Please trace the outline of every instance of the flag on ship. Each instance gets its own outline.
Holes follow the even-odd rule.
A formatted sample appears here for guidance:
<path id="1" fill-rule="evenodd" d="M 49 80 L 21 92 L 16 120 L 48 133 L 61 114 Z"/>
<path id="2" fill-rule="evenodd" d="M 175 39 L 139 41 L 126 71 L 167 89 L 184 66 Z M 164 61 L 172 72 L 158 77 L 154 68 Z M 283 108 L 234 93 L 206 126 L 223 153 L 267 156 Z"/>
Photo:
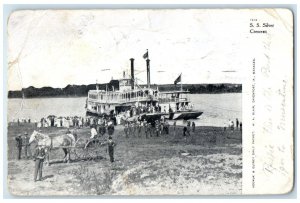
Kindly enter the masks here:
<path id="1" fill-rule="evenodd" d="M 180 82 L 181 82 L 181 73 L 176 80 L 174 82 L 175 85 Z"/>
<path id="2" fill-rule="evenodd" d="M 144 59 L 148 59 L 149 57 L 148 50 L 148 48 L 146 52 L 143 56 Z"/>

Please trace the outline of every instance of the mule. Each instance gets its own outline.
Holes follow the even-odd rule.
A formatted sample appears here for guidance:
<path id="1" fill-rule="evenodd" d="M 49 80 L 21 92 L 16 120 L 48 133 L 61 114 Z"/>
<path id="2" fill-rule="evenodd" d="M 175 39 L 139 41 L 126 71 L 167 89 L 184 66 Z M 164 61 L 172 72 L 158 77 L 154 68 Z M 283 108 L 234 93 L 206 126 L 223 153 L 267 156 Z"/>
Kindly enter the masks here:
<path id="1" fill-rule="evenodd" d="M 64 157 L 63 162 L 70 162 L 70 151 L 71 151 L 69 147 L 75 146 L 76 142 L 75 138 L 73 134 L 66 134 L 59 136 L 51 137 L 48 135 L 41 133 L 37 131 L 33 131 L 33 132 L 30 137 L 29 141 L 29 145 L 30 144 L 35 141 L 37 142 L 37 145 L 41 145 L 45 147 L 46 155 L 46 162 L 48 165 L 50 164 L 49 159 L 49 154 L 51 149 L 56 148 L 62 148 L 64 152 L 65 156 Z"/>

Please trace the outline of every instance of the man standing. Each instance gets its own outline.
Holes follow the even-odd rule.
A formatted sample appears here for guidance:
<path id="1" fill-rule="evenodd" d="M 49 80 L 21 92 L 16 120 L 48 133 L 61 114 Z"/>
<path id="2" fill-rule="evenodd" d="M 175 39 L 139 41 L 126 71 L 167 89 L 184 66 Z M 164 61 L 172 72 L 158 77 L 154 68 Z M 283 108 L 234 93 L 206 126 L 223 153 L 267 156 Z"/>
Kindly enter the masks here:
<path id="1" fill-rule="evenodd" d="M 129 131 L 128 133 L 129 129 L 129 126 L 127 121 L 125 121 L 124 130 L 126 139 L 127 138 L 129 137 Z"/>
<path id="2" fill-rule="evenodd" d="M 174 121 L 173 126 L 173 135 L 175 138 L 176 134 L 176 121 Z"/>
<path id="3" fill-rule="evenodd" d="M 187 121 L 187 131 L 188 135 L 190 135 L 190 131 L 191 123 L 190 121 Z"/>
<path id="4" fill-rule="evenodd" d="M 240 124 L 240 130 L 242 133 L 242 122 L 240 122 L 239 126 Z"/>
<path id="5" fill-rule="evenodd" d="M 143 131 L 146 137 L 147 139 L 148 137 L 147 126 L 147 122 L 144 118 L 144 121 L 142 121 L 142 128 L 143 126 L 142 133 Z"/>
<path id="6" fill-rule="evenodd" d="M 145 136 L 147 139 L 148 137 L 148 127 L 146 122 L 144 123 L 143 124 Z"/>
<path id="7" fill-rule="evenodd" d="M 236 129 L 240 128 L 239 127 L 239 121 L 237 117 L 236 119 Z"/>
<path id="8" fill-rule="evenodd" d="M 114 126 L 112 121 L 111 124 L 110 122 L 107 128 L 108 132 L 109 137 L 110 136 L 114 133 Z"/>
<path id="9" fill-rule="evenodd" d="M 155 121 L 155 126 L 156 136 L 159 137 L 160 133 L 160 124 L 158 120 Z"/>
<path id="10" fill-rule="evenodd" d="M 18 150 L 18 154 L 17 159 L 20 160 L 21 158 L 22 144 L 22 138 L 20 133 L 15 139 L 16 141 L 16 146 Z"/>
<path id="11" fill-rule="evenodd" d="M 165 131 L 168 136 L 169 133 L 169 124 L 167 120 L 165 122 Z"/>
<path id="12" fill-rule="evenodd" d="M 186 143 L 187 141 L 187 136 L 189 136 L 190 135 L 187 127 L 184 127 L 183 130 L 183 136 Z"/>
<path id="13" fill-rule="evenodd" d="M 24 148 L 25 152 L 25 158 L 28 159 L 28 154 L 30 159 L 32 156 L 30 147 L 28 134 L 26 131 L 24 134 L 25 137 L 24 138 L 25 143 L 24 146 L 25 150 Z"/>
<path id="14" fill-rule="evenodd" d="M 112 141 L 112 137 L 110 136 L 109 135 L 108 144 L 108 150 L 111 164 L 112 163 L 114 162 L 114 148 L 116 144 Z"/>
<path id="15" fill-rule="evenodd" d="M 138 122 L 137 125 L 138 137 L 141 137 L 142 131 L 142 123 L 140 122 Z"/>
<path id="16" fill-rule="evenodd" d="M 149 137 L 152 137 L 152 127 L 151 123 L 147 123 L 147 133 Z"/>
<path id="17" fill-rule="evenodd" d="M 159 121 L 160 129 L 159 128 L 159 133 L 161 136 L 164 132 L 164 125 L 163 121 Z"/>
<path id="18" fill-rule="evenodd" d="M 192 122 L 192 132 L 195 132 L 195 122 Z"/>
<path id="19" fill-rule="evenodd" d="M 39 145 L 36 149 L 34 157 L 35 164 L 34 179 L 35 183 L 37 180 L 37 176 L 39 175 L 38 181 L 41 181 L 42 179 L 42 172 L 43 164 L 45 156 L 45 151 L 44 147 L 43 147 Z"/>

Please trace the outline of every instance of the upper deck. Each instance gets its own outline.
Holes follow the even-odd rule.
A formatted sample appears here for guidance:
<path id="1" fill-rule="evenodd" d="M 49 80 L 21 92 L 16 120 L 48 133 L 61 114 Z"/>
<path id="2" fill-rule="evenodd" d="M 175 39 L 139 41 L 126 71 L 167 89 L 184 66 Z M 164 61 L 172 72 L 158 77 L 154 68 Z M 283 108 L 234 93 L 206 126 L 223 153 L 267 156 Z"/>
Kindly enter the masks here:
<path id="1" fill-rule="evenodd" d="M 127 103 L 146 101 L 155 100 L 153 101 L 158 101 L 159 96 L 157 90 L 154 90 L 150 88 L 145 88 L 143 89 L 137 89 L 125 91 L 114 91 L 94 90 L 90 90 L 88 94 L 88 100 L 97 103 L 122 104 Z"/>
<path id="2" fill-rule="evenodd" d="M 170 91 L 166 92 L 160 92 L 159 95 L 159 102 L 162 103 L 169 103 L 174 102 L 172 103 L 185 102 L 190 102 L 190 100 L 188 96 L 189 92 L 190 91 Z"/>

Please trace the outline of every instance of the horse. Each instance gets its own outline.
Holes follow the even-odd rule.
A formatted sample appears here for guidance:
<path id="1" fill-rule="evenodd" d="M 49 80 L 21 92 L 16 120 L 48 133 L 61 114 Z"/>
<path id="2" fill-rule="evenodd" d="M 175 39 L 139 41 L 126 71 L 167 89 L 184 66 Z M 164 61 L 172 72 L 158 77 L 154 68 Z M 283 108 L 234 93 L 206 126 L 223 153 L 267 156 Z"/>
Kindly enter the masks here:
<path id="1" fill-rule="evenodd" d="M 29 145 L 30 144 L 34 141 L 36 141 L 38 146 L 39 145 L 44 146 L 46 150 L 45 150 L 47 155 L 46 156 L 46 161 L 49 166 L 49 154 L 50 150 L 57 147 L 61 147 L 63 150 L 65 155 L 63 161 L 64 162 L 70 162 L 70 148 L 67 147 L 70 147 L 75 146 L 76 142 L 76 140 L 73 134 L 66 134 L 59 136 L 54 137 L 50 137 L 50 136 L 36 131 L 32 131 L 34 132 L 31 134 L 29 141 Z"/>

